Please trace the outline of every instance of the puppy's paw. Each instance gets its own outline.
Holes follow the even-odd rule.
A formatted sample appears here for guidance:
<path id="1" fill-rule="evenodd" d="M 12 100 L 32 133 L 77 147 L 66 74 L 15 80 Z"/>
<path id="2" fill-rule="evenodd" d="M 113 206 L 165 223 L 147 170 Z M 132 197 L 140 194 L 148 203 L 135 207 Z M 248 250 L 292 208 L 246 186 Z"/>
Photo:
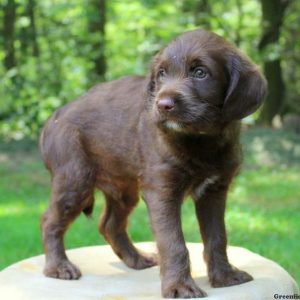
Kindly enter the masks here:
<path id="1" fill-rule="evenodd" d="M 130 257 L 125 258 L 125 256 L 123 259 L 126 265 L 131 268 L 139 270 L 152 267 L 152 266 L 156 266 L 158 263 L 158 259 L 157 254 L 153 254 L 139 253 L 138 254 Z"/>
<path id="2" fill-rule="evenodd" d="M 81 273 L 79 269 L 73 264 L 68 260 L 64 260 L 57 263 L 47 263 L 45 267 L 44 272 L 45 276 L 59 279 L 70 280 L 75 280 L 80 278 L 81 277 Z"/>
<path id="3" fill-rule="evenodd" d="M 147 268 L 158 265 L 158 258 L 157 254 L 153 253 L 149 254 L 147 253 L 140 253 L 138 260 L 137 260 L 135 268 L 138 269 L 142 269 Z"/>
<path id="4" fill-rule="evenodd" d="M 234 267 L 232 267 L 229 269 L 224 271 L 224 270 L 219 271 L 215 272 L 210 276 L 210 280 L 212 287 L 225 287 L 242 284 L 250 281 L 253 280 L 253 277 L 247 273 L 238 269 Z"/>
<path id="5" fill-rule="evenodd" d="M 164 298 L 198 298 L 207 297 L 207 293 L 202 290 L 197 286 L 193 280 L 189 280 L 189 281 L 182 283 L 178 283 L 166 288 L 163 288 L 162 294 Z"/>

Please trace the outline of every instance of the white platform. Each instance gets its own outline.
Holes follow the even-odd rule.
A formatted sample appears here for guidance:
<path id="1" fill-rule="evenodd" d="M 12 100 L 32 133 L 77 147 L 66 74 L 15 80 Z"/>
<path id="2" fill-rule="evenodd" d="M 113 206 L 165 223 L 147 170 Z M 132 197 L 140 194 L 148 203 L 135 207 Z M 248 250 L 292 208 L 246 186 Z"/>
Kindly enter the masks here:
<path id="1" fill-rule="evenodd" d="M 160 281 L 158 267 L 138 271 L 127 268 L 114 254 L 109 246 L 94 246 L 69 250 L 67 253 L 72 262 L 79 266 L 83 275 L 79 280 L 69 281 L 47 278 L 42 273 L 44 262 L 44 256 L 42 255 L 24 260 L 9 267 L 0 272 L 0 299 L 7 300 L 48 300 L 53 299 L 74 300 L 126 300 L 130 299 L 137 300 L 162 299 L 160 295 Z M 274 299 L 274 294 L 287 295 L 299 294 L 299 290 L 295 281 L 284 269 L 274 262 L 245 249 L 237 247 L 228 247 L 228 255 L 232 264 L 239 268 L 248 272 L 254 277 L 254 281 L 236 286 L 224 288 L 211 288 L 206 274 L 206 268 L 202 259 L 202 244 L 188 243 L 192 264 L 192 276 L 200 287 L 208 293 L 208 297 L 201 299 L 230 300 L 267 300 Z M 155 251 L 154 243 L 140 243 L 136 246 L 145 251 Z"/>

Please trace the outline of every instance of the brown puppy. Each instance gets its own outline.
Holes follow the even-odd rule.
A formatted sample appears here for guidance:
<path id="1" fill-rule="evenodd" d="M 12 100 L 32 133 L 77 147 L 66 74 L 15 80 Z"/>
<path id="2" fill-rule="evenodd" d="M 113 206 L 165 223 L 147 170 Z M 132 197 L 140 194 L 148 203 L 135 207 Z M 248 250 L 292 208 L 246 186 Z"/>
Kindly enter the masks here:
<path id="1" fill-rule="evenodd" d="M 102 190 L 106 199 L 106 207 L 100 223 L 99 229 L 119 257 L 130 267 L 138 269 L 150 267 L 157 263 L 154 255 L 142 254 L 135 248 L 126 232 L 127 218 L 139 200 L 139 191 L 143 191 L 143 197 L 147 205 L 159 252 L 163 297 L 184 298 L 202 297 L 206 295 L 195 283 L 191 276 L 189 258 L 181 227 L 180 209 L 184 196 L 191 195 L 194 201 L 204 246 L 204 258 L 207 264 L 209 280 L 214 288 L 238 284 L 252 280 L 250 275 L 231 266 L 227 259 L 224 215 L 226 196 L 229 186 L 239 167 L 241 159 L 239 140 L 240 125 L 239 120 L 255 111 L 261 104 L 266 92 L 266 82 L 256 67 L 234 47 L 215 34 L 196 29 L 182 35 L 173 41 L 155 57 L 149 77 L 127 77 L 111 82 L 97 85 L 80 98 L 55 112 L 48 121 L 41 136 L 41 150 L 46 165 L 52 175 L 52 194 L 50 206 L 42 220 L 43 239 L 46 255 L 46 264 L 44 272 L 47 276 L 64 279 L 77 279 L 81 275 L 79 269 L 68 260 L 64 249 L 63 236 L 71 222 L 82 212 L 89 215 L 92 211 L 94 201 L 93 194 L 96 188 Z"/>

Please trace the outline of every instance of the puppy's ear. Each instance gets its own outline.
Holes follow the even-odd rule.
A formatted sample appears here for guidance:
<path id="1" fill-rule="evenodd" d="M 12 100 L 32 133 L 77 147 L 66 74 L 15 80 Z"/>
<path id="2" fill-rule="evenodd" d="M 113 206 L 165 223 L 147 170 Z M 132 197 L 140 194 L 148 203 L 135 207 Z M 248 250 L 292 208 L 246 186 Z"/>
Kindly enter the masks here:
<path id="1" fill-rule="evenodd" d="M 266 95 L 267 89 L 267 82 L 256 66 L 246 57 L 240 53 L 231 53 L 227 59 L 227 68 L 229 76 L 229 82 L 224 102 L 222 114 L 225 121 L 228 121 L 241 119 L 251 114 L 257 110 L 262 103 Z"/>
<path id="2" fill-rule="evenodd" d="M 157 69 L 158 64 L 159 66 L 160 57 L 162 50 L 161 50 L 154 56 L 151 62 L 150 68 L 150 72 L 148 76 L 147 94 L 150 96 L 152 96 L 155 89 L 155 81 Z"/>
<path id="3" fill-rule="evenodd" d="M 147 77 L 148 82 L 147 87 L 147 92 L 148 96 L 152 96 L 155 89 L 155 77 L 153 72 L 151 70 L 151 72 Z"/>

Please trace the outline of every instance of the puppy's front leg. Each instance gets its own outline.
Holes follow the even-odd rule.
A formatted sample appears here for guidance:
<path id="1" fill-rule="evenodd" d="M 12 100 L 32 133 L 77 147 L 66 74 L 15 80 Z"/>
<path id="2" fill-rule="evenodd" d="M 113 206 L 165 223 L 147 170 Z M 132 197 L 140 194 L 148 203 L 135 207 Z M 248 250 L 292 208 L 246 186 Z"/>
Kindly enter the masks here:
<path id="1" fill-rule="evenodd" d="M 227 242 L 226 232 L 224 218 L 226 198 L 227 196 L 228 185 L 217 182 L 206 187 L 205 191 L 202 190 L 201 194 L 198 192 L 202 189 L 195 190 L 194 197 L 197 216 L 200 227 L 202 238 L 204 245 L 204 258 L 207 264 L 208 274 L 210 282 L 213 287 L 222 287 L 236 285 L 253 280 L 251 275 L 232 266 L 228 261 L 226 250 Z"/>
<path id="2" fill-rule="evenodd" d="M 148 209 L 153 230 L 156 238 L 160 259 L 160 268 L 162 283 L 162 295 L 166 298 L 193 298 L 206 296 L 207 294 L 196 285 L 190 274 L 190 265 L 188 251 L 185 244 L 181 226 L 180 209 L 182 200 L 181 197 L 175 197 L 173 196 L 165 190 L 160 192 L 157 190 L 155 191 L 145 191 L 144 196 Z"/>

